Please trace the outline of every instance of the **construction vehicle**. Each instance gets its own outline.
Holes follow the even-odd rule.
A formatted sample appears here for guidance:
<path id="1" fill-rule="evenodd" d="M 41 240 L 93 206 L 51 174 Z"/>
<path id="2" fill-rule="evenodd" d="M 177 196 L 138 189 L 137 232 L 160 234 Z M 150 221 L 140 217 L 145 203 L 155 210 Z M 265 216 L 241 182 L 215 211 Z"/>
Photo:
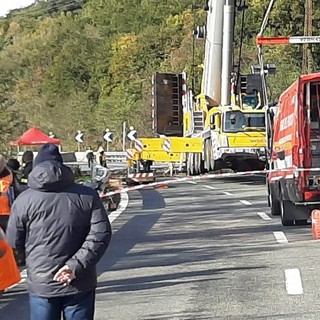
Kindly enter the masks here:
<path id="1" fill-rule="evenodd" d="M 205 36 L 206 44 L 201 93 L 195 97 L 190 89 L 184 96 L 184 136 L 202 139 L 202 153 L 189 152 L 186 157 L 188 174 L 192 175 L 226 168 L 230 168 L 236 171 L 265 169 L 265 110 L 259 109 L 259 94 L 260 88 L 259 84 L 261 80 L 253 75 L 248 76 L 235 74 L 233 68 L 233 30 L 235 1 L 223 0 L 208 1 L 207 12 L 207 20 Z M 251 105 L 247 104 L 247 97 L 255 101 Z M 251 80 L 248 87 L 248 78 Z"/>
<path id="2" fill-rule="evenodd" d="M 227 168 L 237 171 L 252 170 L 262 170 L 265 166 L 265 112 L 261 107 L 259 95 L 261 79 L 255 75 L 245 75 L 237 74 L 232 70 L 233 62 L 233 37 L 235 1 L 227 0 L 219 0 L 217 1 L 208 1 L 207 12 L 205 59 L 201 93 L 193 99 L 192 94 L 187 95 L 185 110 L 189 113 L 192 120 L 186 131 L 187 136 L 196 137 L 201 137 L 203 144 L 203 150 L 201 154 L 191 153 L 187 154 L 187 170 L 190 175 Z"/>
<path id="3" fill-rule="evenodd" d="M 270 107 L 267 95 L 264 96 L 264 104 L 267 110 L 267 150 L 268 172 L 267 176 L 268 200 L 272 215 L 280 215 L 282 224 L 286 226 L 306 224 L 311 216 L 311 212 L 320 207 L 320 72 L 311 74 L 302 75 L 287 89 L 281 94 L 277 105 Z M 271 0 L 260 30 L 256 40 L 258 47 L 260 66 L 263 67 L 263 45 L 275 45 L 320 43 L 320 38 L 316 36 L 266 37 L 263 36 L 274 1 Z M 266 92 L 266 80 L 261 72 L 263 91 Z"/>
<path id="4" fill-rule="evenodd" d="M 206 42 L 201 93 L 196 95 L 188 88 L 186 73 L 156 73 L 153 78 L 153 129 L 158 138 L 143 138 L 143 151 L 137 154 L 134 159 L 141 162 L 147 158 L 153 161 L 163 161 L 168 160 L 167 152 L 175 155 L 172 159 L 178 159 L 185 162 L 187 173 L 191 175 L 227 168 L 237 171 L 252 170 L 262 170 L 265 166 L 265 111 L 261 108 L 260 95 L 261 79 L 255 75 L 237 75 L 232 71 L 233 61 L 233 33 L 235 0 L 211 0 L 206 4 L 207 20 L 206 31 L 195 33 L 198 35 L 203 34 Z M 157 147 L 152 143 L 152 139 L 165 139 Z M 149 154 L 158 155 L 154 158 L 150 158 Z M 170 148 L 164 148 L 170 144 Z"/>
<path id="5" fill-rule="evenodd" d="M 311 211 L 319 207 L 320 203 L 320 84 L 320 73 L 300 76 L 280 97 L 278 105 L 278 109 L 273 122 L 273 133 L 272 146 L 270 160 L 270 171 L 267 178 L 268 186 L 269 201 L 272 215 L 281 215 L 281 220 L 283 225 L 305 224 L 310 217 Z"/>

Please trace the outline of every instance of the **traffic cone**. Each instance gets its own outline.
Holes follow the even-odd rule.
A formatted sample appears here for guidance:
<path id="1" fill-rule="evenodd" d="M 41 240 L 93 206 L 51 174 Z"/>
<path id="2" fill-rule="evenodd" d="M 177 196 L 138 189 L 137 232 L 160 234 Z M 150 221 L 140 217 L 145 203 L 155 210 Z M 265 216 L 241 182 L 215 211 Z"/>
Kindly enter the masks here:
<path id="1" fill-rule="evenodd" d="M 320 239 L 320 210 L 314 209 L 311 214 L 312 222 L 312 234 L 314 239 Z"/>

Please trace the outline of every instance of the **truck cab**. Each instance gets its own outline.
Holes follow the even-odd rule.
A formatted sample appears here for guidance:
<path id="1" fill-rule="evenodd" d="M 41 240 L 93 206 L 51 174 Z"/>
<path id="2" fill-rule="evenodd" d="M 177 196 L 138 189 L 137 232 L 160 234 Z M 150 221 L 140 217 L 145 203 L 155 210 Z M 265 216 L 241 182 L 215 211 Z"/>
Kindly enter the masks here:
<path id="1" fill-rule="evenodd" d="M 265 167 L 265 147 L 266 143 L 265 134 L 265 114 L 264 110 L 255 110 L 253 109 L 243 110 L 238 106 L 216 107 L 213 114 L 210 118 L 211 140 L 216 142 L 212 149 L 212 154 L 214 166 L 210 169 L 217 170 L 227 168 L 237 171 L 250 170 L 263 170 Z"/>

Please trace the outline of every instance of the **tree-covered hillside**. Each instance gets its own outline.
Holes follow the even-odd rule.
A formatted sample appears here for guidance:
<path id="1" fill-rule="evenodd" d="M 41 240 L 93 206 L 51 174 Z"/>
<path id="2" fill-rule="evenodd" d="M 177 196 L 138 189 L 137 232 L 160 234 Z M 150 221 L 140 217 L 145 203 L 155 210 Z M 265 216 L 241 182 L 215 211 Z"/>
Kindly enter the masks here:
<path id="1" fill-rule="evenodd" d="M 157 71 L 177 72 L 186 71 L 191 73 L 193 63 L 197 65 L 201 64 L 203 59 L 203 43 L 200 39 L 196 44 L 195 61 L 193 61 L 193 40 L 192 31 L 195 26 L 205 23 L 204 0 L 52 0 L 44 1 L 38 0 L 36 4 L 25 9 L 12 11 L 7 18 L 0 20 L 0 106 L 1 112 L 0 125 L 2 149 L 25 130 L 34 124 L 46 132 L 52 131 L 63 141 L 63 145 L 70 149 L 75 148 L 74 136 L 79 129 L 86 133 L 86 142 L 93 147 L 102 142 L 101 134 L 107 127 L 116 133 L 114 148 L 121 147 L 121 133 L 123 120 L 136 127 L 140 135 L 151 135 L 151 75 Z M 302 70 L 302 47 L 266 47 L 266 62 L 276 63 L 279 72 L 272 79 L 273 96 L 276 97 Z M 288 1 L 278 0 L 270 21 L 269 33 L 283 35 L 302 35 L 304 31 L 304 4 L 297 0 Z M 241 61 L 244 71 L 249 71 L 250 64 L 257 63 L 257 50 L 255 44 L 255 37 L 259 30 L 264 12 L 269 1 L 265 0 L 250 0 L 246 11 Z M 241 12 L 237 16 L 235 44 L 235 60 L 237 60 L 240 40 L 241 20 Z M 314 30 L 318 33 L 319 18 L 318 8 L 314 13 Z M 314 67 L 317 65 L 318 49 L 313 47 Z M 197 72 L 197 89 L 202 76 Z"/>

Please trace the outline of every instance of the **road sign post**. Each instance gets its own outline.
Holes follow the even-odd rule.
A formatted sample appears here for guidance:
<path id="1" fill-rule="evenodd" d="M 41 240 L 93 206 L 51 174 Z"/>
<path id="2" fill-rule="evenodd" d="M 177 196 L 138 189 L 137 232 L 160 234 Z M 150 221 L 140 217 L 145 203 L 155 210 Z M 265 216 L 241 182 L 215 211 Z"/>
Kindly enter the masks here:
<path id="1" fill-rule="evenodd" d="M 113 135 L 112 131 L 111 133 L 109 129 L 106 129 L 103 135 L 103 138 L 106 142 L 106 147 L 107 151 L 106 149 L 107 153 L 109 150 L 109 142 L 110 144 L 113 140 L 114 133 Z"/>
<path id="2" fill-rule="evenodd" d="M 122 150 L 125 151 L 126 149 L 126 121 L 124 121 L 123 124 L 122 139 Z"/>
<path id="3" fill-rule="evenodd" d="M 127 136 L 131 142 L 131 148 L 134 148 L 134 141 L 136 140 L 137 136 L 137 131 L 133 129 L 135 128 L 132 126 L 130 126 L 130 131 L 127 135 Z"/>

